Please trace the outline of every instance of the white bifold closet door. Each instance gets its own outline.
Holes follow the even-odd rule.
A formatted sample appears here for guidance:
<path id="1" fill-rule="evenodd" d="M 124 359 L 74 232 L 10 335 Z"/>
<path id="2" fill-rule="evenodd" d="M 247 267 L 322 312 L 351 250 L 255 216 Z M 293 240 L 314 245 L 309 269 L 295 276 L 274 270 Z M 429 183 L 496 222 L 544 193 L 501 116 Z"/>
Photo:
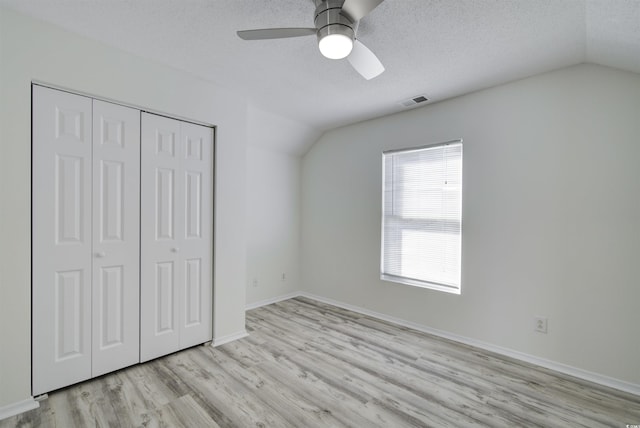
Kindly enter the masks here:
<path id="1" fill-rule="evenodd" d="M 212 268 L 213 182 L 212 172 L 213 158 L 213 129 L 152 114 L 142 113 L 142 133 L 141 142 L 143 154 L 141 168 L 141 313 L 140 360 L 144 361 L 212 340 Z"/>
<path id="2" fill-rule="evenodd" d="M 92 203 L 93 207 L 92 326 L 92 378 L 139 362 L 139 307 L 140 279 L 139 270 L 140 176 L 140 111 L 110 103 L 93 100 L 93 181 Z"/>
<path id="3" fill-rule="evenodd" d="M 56 389 L 138 362 L 139 352 L 139 111 L 48 88 L 33 86 L 32 239 L 32 363 L 33 376 L 32 393 L 36 395 Z"/>

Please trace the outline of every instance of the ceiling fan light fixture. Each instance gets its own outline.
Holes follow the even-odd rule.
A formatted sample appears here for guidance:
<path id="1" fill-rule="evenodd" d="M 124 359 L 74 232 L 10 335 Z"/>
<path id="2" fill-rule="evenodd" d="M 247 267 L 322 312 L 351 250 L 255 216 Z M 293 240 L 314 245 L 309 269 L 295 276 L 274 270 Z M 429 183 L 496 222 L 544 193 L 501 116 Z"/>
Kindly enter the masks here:
<path id="1" fill-rule="evenodd" d="M 384 67 L 380 61 L 355 35 L 360 19 L 366 16 L 385 0 L 315 0 L 316 7 L 314 21 L 315 28 L 273 28 L 237 31 L 238 36 L 244 40 L 263 40 L 307 36 L 316 34 L 318 46 L 322 55 L 329 59 L 341 59 L 346 58 L 356 72 L 369 81 L 384 72 Z"/>
<path id="2" fill-rule="evenodd" d="M 323 56 L 330 59 L 342 59 L 348 56 L 351 52 L 353 48 L 353 42 L 352 38 L 344 34 L 336 33 L 326 35 L 319 40 L 319 49 Z"/>

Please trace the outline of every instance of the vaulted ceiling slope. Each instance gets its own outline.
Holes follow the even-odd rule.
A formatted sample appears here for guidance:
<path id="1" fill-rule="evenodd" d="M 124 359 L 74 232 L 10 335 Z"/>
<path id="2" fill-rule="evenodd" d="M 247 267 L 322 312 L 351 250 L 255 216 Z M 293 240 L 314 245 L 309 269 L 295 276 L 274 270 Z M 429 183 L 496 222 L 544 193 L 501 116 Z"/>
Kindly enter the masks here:
<path id="1" fill-rule="evenodd" d="M 387 70 L 374 80 L 366 81 L 350 67 L 346 60 L 328 60 L 319 53 L 315 37 L 308 37 L 261 41 L 244 41 L 237 37 L 235 30 L 276 27 L 313 27 L 314 0 L 0 0 L 1 5 L 135 54 L 173 67 L 244 93 L 260 108 L 299 122 L 315 130 L 323 130 L 403 110 L 398 102 L 420 94 L 433 102 L 547 71 L 584 62 L 606 65 L 640 73 L 640 0 L 386 0 L 361 22 L 357 35 L 383 62 Z"/>

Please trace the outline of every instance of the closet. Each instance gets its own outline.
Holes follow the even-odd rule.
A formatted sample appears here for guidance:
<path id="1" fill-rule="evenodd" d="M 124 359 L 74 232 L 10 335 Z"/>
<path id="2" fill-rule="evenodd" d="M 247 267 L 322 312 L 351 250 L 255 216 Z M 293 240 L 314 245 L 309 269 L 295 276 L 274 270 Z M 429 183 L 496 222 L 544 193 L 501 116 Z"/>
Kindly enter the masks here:
<path id="1" fill-rule="evenodd" d="M 144 112 L 128 107 L 33 84 L 32 144 L 32 394 L 37 395 L 210 340 L 212 336 L 212 309 L 213 129 Z"/>

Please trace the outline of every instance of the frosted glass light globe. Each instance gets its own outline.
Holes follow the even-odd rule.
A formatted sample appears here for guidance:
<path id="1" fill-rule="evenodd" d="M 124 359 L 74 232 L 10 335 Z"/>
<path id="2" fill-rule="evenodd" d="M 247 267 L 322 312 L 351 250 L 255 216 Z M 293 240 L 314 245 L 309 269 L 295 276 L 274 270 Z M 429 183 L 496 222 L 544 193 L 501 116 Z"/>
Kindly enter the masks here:
<path id="1" fill-rule="evenodd" d="M 351 52 L 353 48 L 353 40 L 348 36 L 341 34 L 329 34 L 321 39 L 319 42 L 319 49 L 322 55 L 330 59 L 341 59 L 347 57 Z"/>

